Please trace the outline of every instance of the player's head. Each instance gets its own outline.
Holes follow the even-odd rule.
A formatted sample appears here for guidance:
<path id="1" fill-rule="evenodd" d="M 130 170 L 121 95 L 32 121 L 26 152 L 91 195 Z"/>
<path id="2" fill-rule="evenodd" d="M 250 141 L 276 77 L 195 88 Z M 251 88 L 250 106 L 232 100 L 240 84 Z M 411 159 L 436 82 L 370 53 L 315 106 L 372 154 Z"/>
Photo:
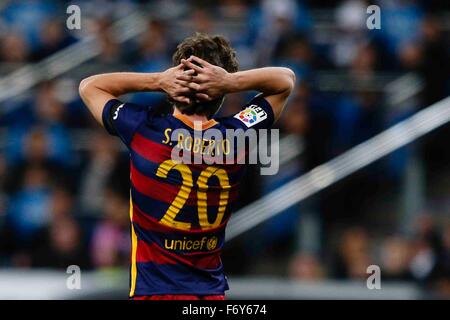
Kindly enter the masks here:
<path id="1" fill-rule="evenodd" d="M 200 33 L 196 33 L 196 34 L 183 40 L 177 47 L 172 59 L 174 66 L 179 65 L 182 59 L 188 59 L 192 54 L 210 63 L 221 67 L 231 73 L 238 71 L 238 63 L 235 51 L 230 45 L 227 39 L 221 36 L 212 36 Z M 223 97 L 207 102 L 194 102 L 189 105 L 173 102 L 175 106 L 183 113 L 190 115 L 194 114 L 205 115 L 209 118 L 213 116 L 220 108 L 223 102 Z"/>

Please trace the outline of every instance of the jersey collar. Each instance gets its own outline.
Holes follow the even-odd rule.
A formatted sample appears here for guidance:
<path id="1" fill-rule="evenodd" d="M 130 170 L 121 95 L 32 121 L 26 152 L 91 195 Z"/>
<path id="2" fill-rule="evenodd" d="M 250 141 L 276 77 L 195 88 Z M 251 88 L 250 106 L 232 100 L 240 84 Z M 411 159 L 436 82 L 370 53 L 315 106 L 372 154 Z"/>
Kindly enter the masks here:
<path id="1" fill-rule="evenodd" d="M 191 120 L 186 116 L 182 114 L 177 114 L 172 116 L 178 119 L 191 128 L 194 129 L 194 122 Z M 201 129 L 204 130 L 208 129 L 214 126 L 218 123 L 216 120 L 212 119 L 202 123 Z"/>

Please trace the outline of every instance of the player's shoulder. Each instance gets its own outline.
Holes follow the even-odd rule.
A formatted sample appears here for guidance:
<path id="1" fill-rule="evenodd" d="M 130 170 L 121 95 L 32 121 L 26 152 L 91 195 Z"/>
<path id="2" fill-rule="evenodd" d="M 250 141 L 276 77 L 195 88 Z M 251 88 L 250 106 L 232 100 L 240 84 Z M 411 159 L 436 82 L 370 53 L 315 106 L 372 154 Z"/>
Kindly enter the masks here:
<path id="1" fill-rule="evenodd" d="M 265 98 L 259 95 L 251 99 L 238 113 L 228 116 L 215 119 L 220 123 L 227 128 L 235 128 L 233 129 L 241 128 L 245 130 L 251 128 L 255 128 L 269 127 L 273 124 L 274 120 L 273 110 L 269 103 Z"/>
<path id="2" fill-rule="evenodd" d="M 137 129 L 144 123 L 146 123 L 152 109 L 151 107 L 134 103 L 126 102 L 116 99 L 110 99 L 105 105 L 103 111 L 102 118 L 104 126 L 109 133 L 113 135 L 118 136 L 128 145 Z"/>

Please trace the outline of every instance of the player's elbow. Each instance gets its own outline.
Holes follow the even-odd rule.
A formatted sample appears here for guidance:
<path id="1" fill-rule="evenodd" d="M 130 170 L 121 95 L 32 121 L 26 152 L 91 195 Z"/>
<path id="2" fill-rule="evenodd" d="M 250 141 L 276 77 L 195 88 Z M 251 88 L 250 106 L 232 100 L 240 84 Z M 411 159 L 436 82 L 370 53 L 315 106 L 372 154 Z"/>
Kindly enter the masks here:
<path id="1" fill-rule="evenodd" d="M 84 100 L 88 98 L 94 86 L 93 81 L 94 83 L 94 77 L 92 76 L 90 77 L 88 77 L 82 80 L 79 85 L 79 93 L 80 97 Z"/>
<path id="2" fill-rule="evenodd" d="M 79 92 L 80 97 L 83 99 L 87 96 L 89 89 L 89 78 L 85 78 L 80 82 L 78 90 Z"/>
<path id="3" fill-rule="evenodd" d="M 285 90 L 289 95 L 293 90 L 295 86 L 296 78 L 295 74 L 292 69 L 288 68 L 282 68 L 283 70 L 283 77 L 284 81 L 283 81 Z"/>

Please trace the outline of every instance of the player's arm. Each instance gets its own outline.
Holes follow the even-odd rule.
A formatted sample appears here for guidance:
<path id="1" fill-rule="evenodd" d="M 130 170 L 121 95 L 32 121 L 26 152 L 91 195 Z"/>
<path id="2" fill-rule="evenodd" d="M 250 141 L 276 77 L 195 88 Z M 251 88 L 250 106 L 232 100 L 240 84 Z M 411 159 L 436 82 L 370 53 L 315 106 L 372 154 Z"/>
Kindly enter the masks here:
<path id="1" fill-rule="evenodd" d="M 196 71 L 196 75 L 181 75 L 177 77 L 177 83 L 193 90 L 197 91 L 196 97 L 202 100 L 208 100 L 215 99 L 227 93 L 254 90 L 262 92 L 263 97 L 267 100 L 272 107 L 275 119 L 278 119 L 295 84 L 295 75 L 293 71 L 287 68 L 281 67 L 270 67 L 255 69 L 233 73 L 229 73 L 222 68 L 211 64 L 197 57 L 193 56 L 188 59 L 180 61 L 187 67 Z"/>
<path id="2" fill-rule="evenodd" d="M 79 88 L 80 95 L 83 101 L 98 122 L 103 125 L 102 120 L 102 114 L 105 104 L 112 99 L 115 99 L 124 94 L 133 92 L 156 91 L 164 91 L 173 99 L 182 103 L 190 103 L 189 98 L 183 96 L 191 90 L 175 83 L 176 76 L 183 74 L 184 67 L 181 63 L 180 65 L 159 73 L 136 73 L 128 72 L 101 74 L 89 77 L 81 81 Z M 184 72 L 187 76 L 194 71 Z"/>

